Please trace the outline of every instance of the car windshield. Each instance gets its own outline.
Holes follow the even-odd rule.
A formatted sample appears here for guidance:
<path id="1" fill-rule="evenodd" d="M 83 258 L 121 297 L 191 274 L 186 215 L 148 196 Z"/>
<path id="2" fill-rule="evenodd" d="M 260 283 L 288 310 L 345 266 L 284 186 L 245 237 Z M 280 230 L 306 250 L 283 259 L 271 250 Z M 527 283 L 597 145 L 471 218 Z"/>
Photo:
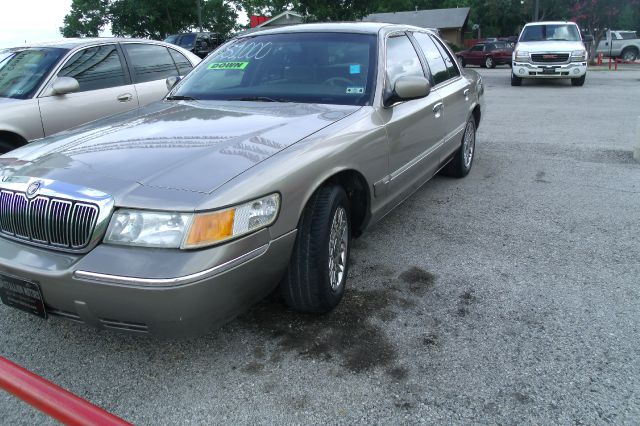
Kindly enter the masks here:
<path id="1" fill-rule="evenodd" d="M 178 35 L 172 35 L 168 37 L 163 41 L 167 43 L 175 44 L 176 40 L 178 39 Z"/>
<path id="2" fill-rule="evenodd" d="M 182 36 L 181 36 L 177 44 L 182 47 L 186 48 L 190 48 L 195 44 L 196 36 L 195 34 L 187 34 Z"/>
<path id="3" fill-rule="evenodd" d="M 222 46 L 192 72 L 172 95 L 176 97 L 210 100 L 270 101 L 356 105 L 367 105 L 371 103 L 375 77 L 377 40 L 375 35 L 343 33 L 325 33 L 316 32 L 262 35 L 237 39 Z"/>
<path id="4" fill-rule="evenodd" d="M 581 41 L 580 33 L 576 25 L 570 24 L 551 24 L 547 25 L 530 25 L 525 27 L 519 40 L 520 42 L 543 41 Z"/>
<path id="5" fill-rule="evenodd" d="M 26 49 L 13 51 L 5 57 L 0 56 L 0 97 L 19 99 L 26 99 L 32 97 L 44 78 L 48 75 L 52 68 L 67 51 L 66 49 L 52 48 L 30 48 Z"/>

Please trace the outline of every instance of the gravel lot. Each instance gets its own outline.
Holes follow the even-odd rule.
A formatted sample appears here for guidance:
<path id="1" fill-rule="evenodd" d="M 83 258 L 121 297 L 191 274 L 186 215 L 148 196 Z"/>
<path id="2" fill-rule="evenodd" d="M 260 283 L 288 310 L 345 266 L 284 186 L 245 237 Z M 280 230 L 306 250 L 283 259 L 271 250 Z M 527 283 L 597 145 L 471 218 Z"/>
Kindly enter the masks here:
<path id="1" fill-rule="evenodd" d="M 43 321 L 0 305 L 0 354 L 137 424 L 414 424 L 418 423 L 583 424 L 637 424 L 640 420 L 640 166 L 632 157 L 640 111 L 640 71 L 590 72 L 583 88 L 572 87 L 568 82 L 525 82 L 523 87 L 509 87 L 509 69 L 481 70 L 486 86 L 487 107 L 479 130 L 477 159 L 468 179 L 435 178 L 355 243 L 346 298 L 336 312 L 319 318 L 295 314 L 274 303 L 264 302 L 218 331 L 193 341 L 161 342 L 101 332 L 59 320 Z M 14 398 L 0 393 L 0 424 L 40 424 L 47 419 Z"/>

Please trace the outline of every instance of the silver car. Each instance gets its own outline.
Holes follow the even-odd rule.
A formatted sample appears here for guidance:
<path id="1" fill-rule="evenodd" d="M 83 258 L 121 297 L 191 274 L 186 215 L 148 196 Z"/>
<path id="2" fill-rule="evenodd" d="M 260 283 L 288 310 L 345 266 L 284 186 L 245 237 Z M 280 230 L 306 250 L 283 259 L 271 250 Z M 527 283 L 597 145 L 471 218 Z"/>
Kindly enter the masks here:
<path id="1" fill-rule="evenodd" d="M 5 153 L 30 141 L 100 118 L 137 108 L 162 99 L 167 93 L 165 81 L 167 77 L 187 74 L 200 60 L 197 56 L 179 47 L 170 44 L 145 40 L 109 38 L 92 39 L 63 39 L 59 41 L 26 46 L 0 51 L 0 153 Z"/>
<path id="2" fill-rule="evenodd" d="M 345 291 L 351 241 L 441 170 L 452 177 L 464 177 L 471 169 L 475 152 L 475 135 L 482 116 L 483 84 L 476 72 L 460 70 L 452 53 L 434 33 L 420 28 L 376 23 L 305 24 L 241 36 L 220 47 L 172 89 L 164 101 L 32 143 L 0 157 L 0 293 L 3 303 L 43 317 L 58 316 L 103 328 L 167 336 L 196 334 L 227 321 L 273 291 L 277 290 L 291 308 L 308 312 L 328 312 L 338 305 Z"/>

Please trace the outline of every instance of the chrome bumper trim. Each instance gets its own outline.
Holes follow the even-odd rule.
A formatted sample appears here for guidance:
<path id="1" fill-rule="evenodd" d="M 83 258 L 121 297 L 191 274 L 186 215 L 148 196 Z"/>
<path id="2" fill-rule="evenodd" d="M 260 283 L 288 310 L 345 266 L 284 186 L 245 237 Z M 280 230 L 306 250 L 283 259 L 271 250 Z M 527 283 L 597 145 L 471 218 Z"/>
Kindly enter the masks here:
<path id="1" fill-rule="evenodd" d="M 78 270 L 74 272 L 73 279 L 95 281 L 108 284 L 116 284 L 134 286 L 175 286 L 188 284 L 205 279 L 209 278 L 227 271 L 248 261 L 256 258 L 264 254 L 269 247 L 269 243 L 262 246 L 236 258 L 206 270 L 192 274 L 184 276 L 172 278 L 141 278 L 104 274 Z"/>

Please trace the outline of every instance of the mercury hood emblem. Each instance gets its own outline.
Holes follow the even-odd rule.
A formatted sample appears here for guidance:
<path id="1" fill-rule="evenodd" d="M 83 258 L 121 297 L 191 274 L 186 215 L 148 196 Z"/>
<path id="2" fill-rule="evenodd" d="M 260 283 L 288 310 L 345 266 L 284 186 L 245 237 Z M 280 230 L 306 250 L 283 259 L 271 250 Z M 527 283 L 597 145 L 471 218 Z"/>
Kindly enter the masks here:
<path id="1" fill-rule="evenodd" d="M 31 198 L 35 197 L 42 185 L 42 181 L 37 180 L 31 183 L 28 187 L 26 191 L 27 198 L 31 199 Z"/>

